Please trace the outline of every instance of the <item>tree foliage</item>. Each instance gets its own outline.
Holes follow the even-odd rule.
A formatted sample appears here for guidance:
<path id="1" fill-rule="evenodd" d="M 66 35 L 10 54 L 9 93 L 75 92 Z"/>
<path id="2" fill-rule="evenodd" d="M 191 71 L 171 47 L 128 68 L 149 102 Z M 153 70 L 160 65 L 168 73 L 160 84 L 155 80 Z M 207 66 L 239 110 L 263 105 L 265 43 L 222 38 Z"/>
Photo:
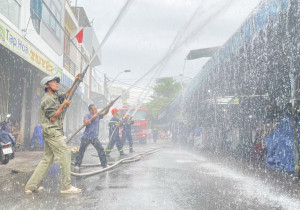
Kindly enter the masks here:
<path id="1" fill-rule="evenodd" d="M 181 88 L 181 86 L 179 82 L 175 82 L 173 78 L 164 78 L 157 83 L 154 88 L 154 96 L 158 97 L 175 98 L 178 94 Z"/>
<path id="2" fill-rule="evenodd" d="M 166 108 L 179 93 L 181 89 L 181 86 L 179 82 L 175 82 L 173 78 L 163 78 L 157 82 L 153 89 L 154 89 L 154 93 L 152 97 L 152 100 L 144 105 L 144 107 L 149 110 L 148 111 L 150 116 L 150 120 L 153 120 L 158 119 L 157 118 L 164 108 Z"/>

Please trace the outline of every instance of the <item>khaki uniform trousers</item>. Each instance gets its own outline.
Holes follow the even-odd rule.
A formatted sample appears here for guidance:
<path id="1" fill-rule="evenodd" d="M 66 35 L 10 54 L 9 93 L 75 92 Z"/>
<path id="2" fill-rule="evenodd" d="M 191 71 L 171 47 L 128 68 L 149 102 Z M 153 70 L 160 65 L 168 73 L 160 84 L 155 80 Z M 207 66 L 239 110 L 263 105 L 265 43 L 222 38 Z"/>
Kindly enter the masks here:
<path id="1" fill-rule="evenodd" d="M 61 188 L 62 191 L 71 187 L 71 152 L 64 140 L 65 137 L 60 134 L 58 135 L 52 135 L 54 136 L 49 138 L 44 137 L 45 142 L 44 149 L 44 158 L 40 162 L 25 187 L 27 189 L 32 191 L 38 189 L 50 167 L 53 162 L 55 156 L 60 166 Z M 55 132 L 56 134 L 59 132 Z"/>

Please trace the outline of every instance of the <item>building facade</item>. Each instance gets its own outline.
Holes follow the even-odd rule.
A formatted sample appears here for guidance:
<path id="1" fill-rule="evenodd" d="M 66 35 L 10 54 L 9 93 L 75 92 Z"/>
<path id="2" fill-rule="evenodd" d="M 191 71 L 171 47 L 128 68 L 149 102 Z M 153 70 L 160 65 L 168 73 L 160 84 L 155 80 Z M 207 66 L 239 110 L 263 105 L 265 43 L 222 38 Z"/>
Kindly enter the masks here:
<path id="1" fill-rule="evenodd" d="M 13 119 L 19 123 L 22 134 L 22 142 L 26 148 L 30 148 L 32 134 L 34 129 L 39 123 L 39 108 L 41 99 L 44 93 L 43 89 L 40 85 L 40 80 L 47 75 L 54 75 L 61 78 L 61 83 L 60 90 L 65 91 L 69 89 L 73 83 L 75 77 L 89 62 L 99 45 L 94 31 L 88 20 L 83 8 L 75 8 L 70 5 L 68 1 L 62 0 L 5 0 L 0 2 L 0 89 L 0 121 L 4 120 L 7 113 L 11 114 Z M 100 55 L 97 54 L 88 71 L 83 81 L 75 93 L 65 118 L 64 127 L 66 134 L 70 133 L 78 128 L 82 123 L 83 116 L 87 111 L 87 107 L 91 102 L 92 67 L 100 65 Z M 83 42 L 79 44 L 75 36 L 84 27 Z M 84 39 L 95 40 L 92 42 L 88 42 Z"/>

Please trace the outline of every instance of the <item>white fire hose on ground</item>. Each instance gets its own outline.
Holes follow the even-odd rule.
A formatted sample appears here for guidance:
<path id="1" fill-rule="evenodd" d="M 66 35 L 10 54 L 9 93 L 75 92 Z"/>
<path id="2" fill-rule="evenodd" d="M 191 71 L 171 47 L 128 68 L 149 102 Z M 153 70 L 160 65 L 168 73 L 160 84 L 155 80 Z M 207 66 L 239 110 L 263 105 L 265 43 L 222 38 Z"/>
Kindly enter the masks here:
<path id="1" fill-rule="evenodd" d="M 154 149 L 144 153 L 140 153 L 130 157 L 122 159 L 116 162 L 109 163 L 109 166 L 106 168 L 98 170 L 92 172 L 82 173 L 77 173 L 71 172 L 71 175 L 78 177 L 84 177 L 99 174 L 109 170 L 117 166 L 122 163 L 127 163 L 134 162 L 140 160 L 142 156 L 147 155 L 149 155 L 157 152 L 163 148 L 157 148 L 155 149 Z M 100 164 L 83 164 L 82 167 L 91 167 L 100 166 Z"/>

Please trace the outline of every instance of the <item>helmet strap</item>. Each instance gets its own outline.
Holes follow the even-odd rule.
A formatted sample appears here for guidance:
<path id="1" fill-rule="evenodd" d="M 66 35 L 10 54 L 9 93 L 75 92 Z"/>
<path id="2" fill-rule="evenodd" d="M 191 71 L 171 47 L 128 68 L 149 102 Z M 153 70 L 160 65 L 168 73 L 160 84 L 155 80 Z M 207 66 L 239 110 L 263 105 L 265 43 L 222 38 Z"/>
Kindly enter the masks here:
<path id="1" fill-rule="evenodd" d="M 53 90 L 49 84 L 47 82 L 46 84 L 50 87 L 48 87 L 52 92 L 56 94 L 57 91 Z"/>

